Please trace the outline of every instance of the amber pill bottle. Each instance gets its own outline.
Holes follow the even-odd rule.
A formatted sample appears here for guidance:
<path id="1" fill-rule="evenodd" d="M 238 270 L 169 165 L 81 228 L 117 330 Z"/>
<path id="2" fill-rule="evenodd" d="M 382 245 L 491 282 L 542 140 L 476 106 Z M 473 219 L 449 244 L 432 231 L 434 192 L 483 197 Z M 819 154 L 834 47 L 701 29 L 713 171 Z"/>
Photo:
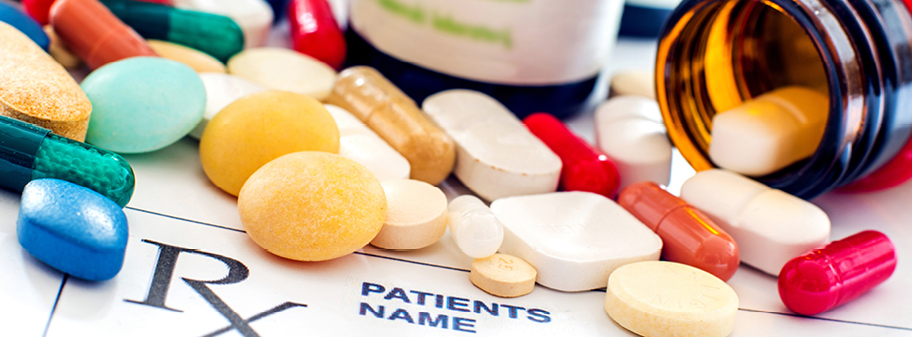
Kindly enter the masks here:
<path id="1" fill-rule="evenodd" d="M 807 199 L 837 188 L 856 190 L 872 190 L 895 186 L 912 176 L 912 144 L 908 144 L 912 125 L 912 20 L 906 3 L 896 0 L 684 0 L 669 18 L 660 36 L 656 61 L 657 96 L 670 137 L 685 159 L 698 171 L 715 167 L 708 155 L 713 116 L 777 88 L 795 85 L 810 88 L 830 96 L 825 132 L 815 152 L 808 158 L 769 175 L 753 178 L 768 185 Z"/>

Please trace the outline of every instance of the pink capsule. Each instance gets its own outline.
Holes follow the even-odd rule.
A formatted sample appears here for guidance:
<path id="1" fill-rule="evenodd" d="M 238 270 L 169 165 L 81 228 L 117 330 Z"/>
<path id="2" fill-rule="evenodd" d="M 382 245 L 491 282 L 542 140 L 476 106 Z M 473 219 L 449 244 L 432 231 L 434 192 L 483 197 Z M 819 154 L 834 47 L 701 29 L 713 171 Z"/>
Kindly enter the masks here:
<path id="1" fill-rule="evenodd" d="M 616 195 L 619 184 L 619 176 L 615 165 L 602 153 L 586 142 L 575 135 L 561 121 L 547 113 L 535 113 L 522 120 L 528 129 L 560 157 L 563 165 L 560 182 L 560 189 L 567 191 L 584 191 L 596 193 L 612 198 Z"/>
<path id="2" fill-rule="evenodd" d="M 335 69 L 339 69 L 344 61 L 346 53 L 346 43 L 339 27 L 335 20 L 330 6 L 326 0 L 292 0 L 289 7 L 288 17 L 291 27 L 291 34 L 294 49 L 299 52 L 308 55 L 326 63 Z"/>
<path id="3" fill-rule="evenodd" d="M 784 265 L 779 275 L 778 283 L 779 293 L 784 304 L 792 311 L 806 315 L 812 315 L 827 311 L 858 297 L 890 277 L 896 266 L 896 260 L 894 246 L 884 234 L 874 231 L 864 231 L 841 240 L 832 242 L 823 248 L 815 250 L 791 260 Z"/>

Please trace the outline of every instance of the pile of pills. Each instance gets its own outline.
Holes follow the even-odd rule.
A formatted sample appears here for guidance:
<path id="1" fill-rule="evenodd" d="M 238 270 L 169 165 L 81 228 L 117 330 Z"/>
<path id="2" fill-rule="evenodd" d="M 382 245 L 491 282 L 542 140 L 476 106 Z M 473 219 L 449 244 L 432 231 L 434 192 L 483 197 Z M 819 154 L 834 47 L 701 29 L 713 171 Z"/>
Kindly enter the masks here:
<path id="1" fill-rule="evenodd" d="M 727 283 L 742 262 L 779 279 L 779 293 L 787 308 L 810 316 L 842 305 L 889 278 L 896 264 L 893 246 L 884 234 L 867 231 L 830 243 L 830 218 L 815 205 L 747 178 L 770 174 L 812 155 L 821 137 L 829 98 L 802 86 L 778 88 L 714 117 L 709 154 L 722 169 L 702 170 L 683 184 L 680 198 L 664 190 L 670 176 L 672 149 L 654 97 L 654 76 L 641 72 L 620 72 L 611 82 L 611 98 L 595 112 L 596 144 L 589 144 L 548 113 L 533 114 L 521 121 L 496 99 L 476 91 L 457 89 L 432 94 L 419 105 L 373 68 L 358 65 L 341 70 L 347 50 L 342 34 L 325 0 L 292 0 L 288 12 L 294 49 L 262 48 L 277 13 L 263 0 L 172 0 L 170 5 L 122 0 L 24 0 L 26 13 L 0 3 L 0 149 L 0 154 L 16 153 L 22 156 L 0 162 L 1 187 L 23 192 L 17 228 L 20 244 L 36 258 L 66 273 L 89 280 L 112 279 L 121 268 L 128 229 L 123 210 L 135 186 L 131 168 L 117 153 L 143 153 L 159 150 L 188 135 L 199 140 L 200 162 L 213 186 L 237 197 L 240 219 L 251 240 L 272 254 L 299 261 L 322 261 L 345 256 L 369 244 L 383 249 L 414 250 L 434 245 L 448 231 L 461 252 L 474 259 L 468 281 L 494 296 L 517 297 L 533 292 L 536 283 L 555 290 L 573 292 L 606 288 L 604 311 L 622 327 L 646 336 L 726 336 L 733 330 L 739 298 Z M 474 193 L 449 200 L 438 185 L 452 174 Z M 92 71 L 79 86 L 66 72 L 83 62 Z"/>

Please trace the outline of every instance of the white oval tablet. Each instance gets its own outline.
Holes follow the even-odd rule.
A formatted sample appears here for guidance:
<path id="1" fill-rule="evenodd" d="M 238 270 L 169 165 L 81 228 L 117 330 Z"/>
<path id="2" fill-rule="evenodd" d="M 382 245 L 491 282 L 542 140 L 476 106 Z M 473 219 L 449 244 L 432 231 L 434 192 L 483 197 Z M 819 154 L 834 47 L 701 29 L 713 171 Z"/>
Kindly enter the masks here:
<path id="1" fill-rule="evenodd" d="M 201 73 L 199 75 L 204 85 L 207 96 L 206 106 L 204 112 L 204 117 L 197 126 L 190 132 L 190 136 L 196 139 L 200 139 L 205 128 L 209 121 L 213 118 L 223 109 L 231 103 L 247 95 L 267 90 L 266 88 L 242 78 L 228 74 L 214 73 Z"/>
<path id="2" fill-rule="evenodd" d="M 370 243 L 377 247 L 387 249 L 417 249 L 426 247 L 436 242 L 444 235 L 446 228 L 447 199 L 444 193 L 437 187 L 417 180 L 396 180 L 381 182 L 387 198 L 387 217 L 378 234 Z"/>
<path id="3" fill-rule="evenodd" d="M 241 52 L 231 58 L 227 63 L 228 73 L 244 78 L 273 90 L 286 91 L 310 96 L 318 100 L 323 101 L 328 98 L 337 76 L 336 72 L 326 64 L 311 57 L 292 50 L 281 48 L 253 48 Z"/>
<path id="4" fill-rule="evenodd" d="M 639 70 L 627 70 L 614 73 L 610 82 L 609 98 L 617 96 L 632 95 L 651 99 L 655 100 L 655 79 L 653 71 Z"/>
<path id="5" fill-rule="evenodd" d="M 681 198 L 710 216 L 712 220 L 735 239 L 739 246 L 741 261 L 771 275 L 778 275 L 783 265 L 789 260 L 828 243 L 831 225 L 828 216 L 816 205 L 781 191 L 770 188 L 758 182 L 732 172 L 716 169 L 701 171 L 683 183 L 681 190 Z"/>
<path id="6" fill-rule="evenodd" d="M 448 224 L 452 237 L 462 252 L 473 258 L 483 258 L 495 254 L 502 244 L 504 235 L 503 226 L 490 209 L 485 203 L 473 195 L 462 195 L 453 199 L 448 206 Z"/>
<path id="7" fill-rule="evenodd" d="M 721 337 L 728 336 L 733 331 L 739 301 L 737 295 L 729 285 L 711 274 L 693 267 L 677 263 L 661 261 L 650 261 L 629 264 L 619 268 L 610 275 L 606 292 L 605 309 L 610 317 L 623 327 L 642 336 L 661 337 L 667 336 L 684 337 L 700 337 L 704 336 Z"/>
<path id="8" fill-rule="evenodd" d="M 658 260 L 662 246 L 661 239 L 637 219 L 610 199 L 597 194 L 586 192 L 559 192 L 545 194 L 498 199 L 492 203 L 491 209 L 504 226 L 504 240 L 500 252 L 516 256 L 528 262 L 538 270 L 538 284 L 562 291 L 584 291 L 604 287 L 612 271 L 625 264 L 642 261 Z"/>
<path id="9" fill-rule="evenodd" d="M 672 146 L 667 136 L 658 105 L 654 100 L 635 96 L 624 96 L 610 99 L 600 106 L 595 114 L 596 140 L 599 147 L 614 163 L 621 179 L 619 191 L 631 184 L 642 181 L 651 181 L 661 185 L 668 185 L 671 171 Z"/>
<path id="10" fill-rule="evenodd" d="M 470 90 L 457 89 L 440 92 L 429 97 L 423 102 L 422 108 L 439 126 L 453 138 L 457 146 L 457 155 L 454 173 L 467 187 L 486 200 L 492 200 L 504 197 L 552 192 L 557 189 L 561 168 L 561 159 L 535 136 L 505 107 L 494 99 L 482 93 Z"/>
<path id="11" fill-rule="evenodd" d="M 335 120 L 340 132 L 340 147 L 339 154 L 355 161 L 365 166 L 381 181 L 403 179 L 408 179 L 410 174 L 410 165 L 407 159 L 394 149 L 366 125 L 344 109 L 335 105 L 325 104 L 326 109 Z"/>
<path id="12" fill-rule="evenodd" d="M 266 44 L 274 18 L 273 12 L 267 3 L 262 0 L 172 0 L 173 6 L 177 8 L 186 9 L 227 16 L 236 22 L 243 32 L 245 40 L 245 48 L 259 47 Z"/>

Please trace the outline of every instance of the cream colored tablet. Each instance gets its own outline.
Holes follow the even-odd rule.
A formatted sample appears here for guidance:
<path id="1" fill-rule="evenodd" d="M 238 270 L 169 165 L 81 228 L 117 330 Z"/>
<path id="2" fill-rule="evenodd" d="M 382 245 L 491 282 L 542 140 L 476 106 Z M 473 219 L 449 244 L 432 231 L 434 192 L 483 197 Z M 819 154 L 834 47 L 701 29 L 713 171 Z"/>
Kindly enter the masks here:
<path id="1" fill-rule="evenodd" d="M 612 78 L 610 82 L 610 86 L 609 97 L 629 95 L 638 96 L 655 100 L 655 78 L 652 71 L 640 70 L 626 70 L 617 72 Z"/>
<path id="2" fill-rule="evenodd" d="M 612 271 L 625 264 L 658 259 L 662 248 L 662 240 L 637 219 L 611 200 L 601 195 L 587 192 L 560 192 L 554 193 L 498 199 L 492 203 L 491 209 L 504 226 L 504 240 L 499 252 L 516 256 L 530 263 L 538 272 L 538 283 L 549 288 L 564 291 L 585 291 L 604 287 Z"/>
<path id="3" fill-rule="evenodd" d="M 525 295 L 533 291 L 535 284 L 537 273 L 534 267 L 521 259 L 510 255 L 502 254 L 495 254 L 485 258 L 474 259 L 470 274 L 470 280 L 474 285 L 488 293 L 495 296 L 511 298 Z"/>
<path id="4" fill-rule="evenodd" d="M 159 56 L 182 63 L 190 67 L 199 73 L 209 72 L 218 73 L 225 73 L 226 69 L 225 65 L 213 57 L 201 51 L 177 44 L 165 41 L 155 40 L 148 40 L 147 43 Z"/>
<path id="5" fill-rule="evenodd" d="M 609 316 L 623 327 L 642 336 L 659 337 L 669 336 L 682 337 L 694 336 L 699 337 L 728 336 L 733 330 L 739 301 L 737 295 L 731 287 L 716 277 L 699 269 L 682 264 L 662 261 L 651 261 L 629 264 L 619 268 L 612 273 L 608 281 L 605 303 L 605 309 Z"/>
<path id="6" fill-rule="evenodd" d="M 395 180 L 381 182 L 387 198 L 387 217 L 379 233 L 370 243 L 376 247 L 388 249 L 417 249 L 426 247 L 438 241 L 444 234 L 446 230 L 446 223 L 447 199 L 443 192 L 435 186 L 416 180 Z"/>
<path id="7" fill-rule="evenodd" d="M 454 139 L 457 145 L 457 153 L 454 174 L 469 188 L 481 197 L 490 201 L 504 197 L 552 192 L 556 190 L 561 170 L 561 159 L 535 136 L 505 107 L 494 99 L 482 93 L 470 90 L 456 89 L 437 93 L 427 98 L 422 105 L 423 110 Z"/>
<path id="8" fill-rule="evenodd" d="M 618 191 L 631 184 L 642 181 L 651 181 L 661 185 L 668 185 L 670 179 L 672 150 L 672 145 L 667 136 L 658 105 L 654 100 L 635 96 L 623 96 L 610 99 L 600 106 L 595 114 L 596 140 L 599 147 L 614 163 L 621 179 Z"/>
<path id="9" fill-rule="evenodd" d="M 367 126 L 348 111 L 335 105 L 325 104 L 326 108 L 335 120 L 340 132 L 340 155 L 356 161 L 365 166 L 381 181 L 403 179 L 408 179 L 410 174 L 410 165 L 407 159 L 394 149 Z"/>
<path id="10" fill-rule="evenodd" d="M 771 91 L 730 110 L 713 116 L 712 137 L 709 147 L 710 158 L 719 167 L 750 176 L 761 176 L 773 173 L 811 155 L 816 149 L 824 133 L 826 120 L 829 111 L 828 96 L 817 91 L 797 86 L 791 86 Z"/>
<path id="11" fill-rule="evenodd" d="M 199 140 L 209 121 L 213 118 L 223 109 L 231 103 L 247 95 L 267 90 L 266 88 L 242 78 L 233 75 L 218 73 L 203 73 L 199 75 L 205 87 L 207 98 L 206 105 L 203 118 L 195 129 L 190 132 L 190 136 Z"/>
<path id="12" fill-rule="evenodd" d="M 274 20 L 274 14 L 267 2 L 262 0 L 172 0 L 174 7 L 210 13 L 223 15 L 228 17 L 235 21 L 244 33 L 245 44 L 245 48 L 258 47 L 266 44 L 271 27 Z"/>
<path id="13" fill-rule="evenodd" d="M 322 102 L 328 98 L 337 77 L 336 72 L 326 64 L 311 57 L 292 50 L 281 48 L 253 48 L 241 52 L 231 58 L 227 65 L 229 73 L 249 80 L 270 89 L 291 92 L 310 96 Z"/>
<path id="14" fill-rule="evenodd" d="M 772 275 L 778 275 L 786 262 L 815 248 L 823 247 L 829 240 L 831 224 L 827 215 L 816 205 L 779 190 L 773 189 L 753 180 L 729 171 L 714 169 L 702 171 L 685 181 L 681 188 L 681 198 L 710 216 L 715 223 L 735 239 L 738 245 L 742 262 Z"/>

